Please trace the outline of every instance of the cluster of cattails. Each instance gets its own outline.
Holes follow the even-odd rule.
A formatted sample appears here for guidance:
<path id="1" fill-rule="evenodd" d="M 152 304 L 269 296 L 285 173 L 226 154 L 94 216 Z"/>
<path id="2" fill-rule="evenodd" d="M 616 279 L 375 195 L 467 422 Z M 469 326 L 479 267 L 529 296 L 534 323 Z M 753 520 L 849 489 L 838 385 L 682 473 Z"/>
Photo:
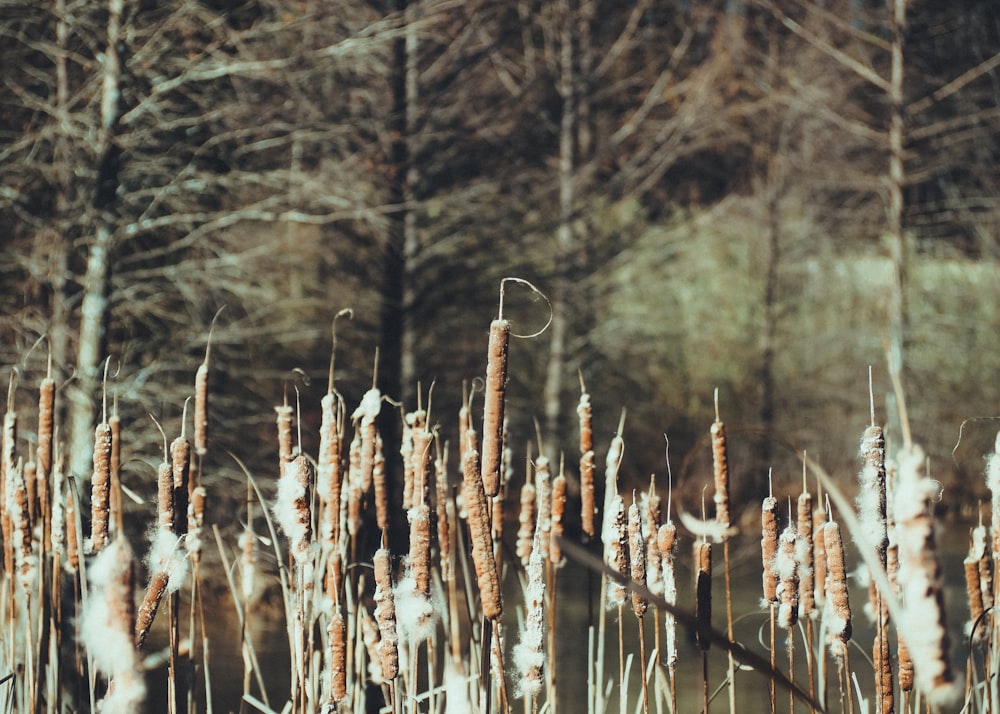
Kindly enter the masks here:
<path id="1" fill-rule="evenodd" d="M 729 541 L 738 535 L 725 426 L 717 415 L 710 429 L 714 519 L 692 522 L 689 549 L 651 477 L 648 490 L 624 492 L 624 414 L 606 448 L 603 502 L 595 486 L 592 404 L 581 377 L 578 460 L 545 453 L 541 438 L 527 447 L 523 482 L 513 471 L 506 405 L 510 324 L 501 314 L 490 325 L 481 422 L 478 431 L 470 396 L 464 393 L 454 442 L 422 403 L 406 412 L 373 384 L 350 409 L 337 389 L 331 364 L 315 457 L 302 450 L 302 419 L 288 397 L 275 410 L 276 444 L 272 492 L 247 473 L 247 512 L 239 544 L 239 580 L 231 576 L 221 535 L 219 548 L 242 624 L 245 667 L 244 702 L 268 697 L 253 650 L 248 605 L 262 588 L 264 548 L 274 548 L 287 623 L 291 673 L 286 711 L 511 711 L 511 698 L 524 698 L 526 711 L 557 710 L 559 685 L 576 685 L 575 673 L 559 671 L 562 599 L 557 599 L 568 534 L 600 550 L 607 577 L 593 588 L 600 624 L 588 647 L 589 706 L 604 713 L 617 679 L 621 710 L 631 710 L 629 668 L 641 673 L 643 709 L 679 711 L 677 674 L 686 654 L 676 626 L 690 626 L 702 673 L 703 708 L 710 704 L 709 651 L 737 652 L 729 577 Z M 187 436 L 188 411 L 182 410 L 180 436 L 168 440 L 149 486 L 148 552 L 136 558 L 124 537 L 121 475 L 123 424 L 105 396 L 95 433 L 92 471 L 82 494 L 67 485 L 56 435 L 56 383 L 47 376 L 38 386 L 37 447 L 30 455 L 19 447 L 21 418 L 8 397 L 0 455 L 0 527 L 3 549 L 0 613 L 19 624 L 0 648 L 0 664 L 15 675 L 14 710 L 73 709 L 62 687 L 46 687 L 66 673 L 84 684 L 97 709 L 107 712 L 140 711 L 146 696 L 143 656 L 158 618 L 167 620 L 170 656 L 168 710 L 176 713 L 189 704 L 196 643 L 182 644 L 180 612 L 196 612 L 208 497 L 201 471 L 208 448 L 208 354 L 194 377 L 193 438 Z M 805 488 L 786 502 L 769 493 L 761 506 L 762 591 L 771 626 L 772 709 L 777 681 L 797 695 L 792 674 L 808 666 L 808 696 L 826 702 L 823 662 L 834 662 L 845 712 L 856 695 L 849 656 L 853 631 L 844 540 L 853 535 L 871 572 L 869 609 L 877 625 L 873 649 L 875 712 L 919 709 L 893 701 L 894 691 L 924 698 L 931 710 L 946 711 L 957 689 L 943 612 L 932 506 L 937 490 L 919 447 L 907 445 L 891 465 L 881 429 L 871 424 L 862 436 L 857 529 L 840 501 L 836 506 Z M 973 528 L 964 565 L 971 629 L 985 665 L 981 685 L 968 675 L 970 699 L 995 712 L 986 683 L 995 674 L 996 620 L 992 614 L 1000 525 L 1000 454 L 987 463 L 987 484 L 995 497 L 989 522 Z M 678 611 L 677 567 L 688 558 L 694 577 L 690 617 Z M 618 619 L 618 671 L 604 665 L 604 621 Z M 716 631 L 712 618 L 722 621 L 713 584 L 725 573 L 726 632 Z M 626 652 L 623 620 L 638 626 L 639 653 Z M 517 525 L 511 558 L 504 546 L 504 521 Z M 738 678 L 731 661 L 724 681 L 733 702 Z M 793 653 L 798 630 L 810 653 L 796 662 Z M 781 645 L 788 649 L 787 678 L 773 654 Z M 57 642 L 78 621 L 80 641 Z M 391 444 L 383 428 L 390 419 L 400 440 Z M 656 632 L 656 647 L 647 652 L 646 631 Z M 193 587 L 187 609 L 180 602 L 186 585 Z M 896 626 L 895 647 L 890 646 L 889 615 Z M 401 471 L 398 493 L 388 477 Z M 389 534 L 406 541 L 397 551 Z M 58 647 L 78 648 L 67 658 Z"/>
<path id="2" fill-rule="evenodd" d="M 201 560 L 206 493 L 200 482 L 201 459 L 207 452 L 208 355 L 195 378 L 196 437 L 198 446 L 194 453 L 185 435 L 186 407 L 182 409 L 181 435 L 164 446 L 163 457 L 144 494 L 140 488 L 136 501 L 156 504 L 148 508 L 149 548 L 141 562 L 125 538 L 122 475 L 124 428 L 115 399 L 109 414 L 107 367 L 94 435 L 92 468 L 87 480 L 73 483 L 64 472 L 58 429 L 57 385 L 50 370 L 38 384 L 36 447 L 26 451 L 21 448 L 23 419 L 14 406 L 16 386 L 12 375 L 4 417 L 0 466 L 0 528 L 3 544 L 4 639 L 16 644 L 3 653 L 4 667 L 18 673 L 8 703 L 17 711 L 58 711 L 75 705 L 60 680 L 76 682 L 75 689 L 106 713 L 142 710 L 146 694 L 144 648 L 163 599 L 169 596 L 169 696 L 165 708 L 176 713 L 189 698 L 190 677 L 179 674 L 185 659 L 194 671 L 194 644 L 181 652 L 179 590 L 190 581 L 188 563 Z M 191 608 L 190 636 L 196 635 L 195 608 Z M 78 637 L 66 637 L 68 624 L 75 623 Z M 144 590 L 136 584 L 143 571 L 148 574 Z"/>

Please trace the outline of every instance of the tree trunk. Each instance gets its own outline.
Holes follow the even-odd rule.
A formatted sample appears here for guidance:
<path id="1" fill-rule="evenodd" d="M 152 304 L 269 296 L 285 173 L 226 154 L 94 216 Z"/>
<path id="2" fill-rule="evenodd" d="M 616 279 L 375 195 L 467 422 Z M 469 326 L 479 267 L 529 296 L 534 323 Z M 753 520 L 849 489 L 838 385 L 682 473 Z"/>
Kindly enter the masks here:
<path id="1" fill-rule="evenodd" d="M 902 383 L 904 372 L 904 356 L 907 315 L 908 248 L 905 237 L 903 188 L 905 180 L 905 170 L 903 158 L 904 138 L 903 95 L 903 46 L 906 17 L 906 0 L 893 0 L 890 89 L 889 98 L 890 107 L 888 187 L 889 197 L 888 206 L 890 253 L 893 265 L 893 281 L 889 304 L 888 329 L 890 356 L 890 369 L 897 372 Z"/>
<path id="2" fill-rule="evenodd" d="M 573 246 L 574 158 L 576 119 L 573 58 L 574 60 L 571 0 L 563 0 L 559 4 L 562 23 L 560 34 L 560 76 L 558 89 L 562 100 L 562 115 L 560 124 L 558 176 L 559 190 L 559 223 L 556 236 L 556 268 L 554 274 L 552 294 L 552 318 L 548 364 L 543 394 L 546 433 L 552 443 L 558 443 L 561 415 L 561 396 L 566 347 L 570 300 L 572 254 Z"/>
<path id="3" fill-rule="evenodd" d="M 68 418 L 71 473 L 80 476 L 90 475 L 91 467 L 95 407 L 98 388 L 98 366 L 104 355 L 108 306 L 108 293 L 113 219 L 109 210 L 117 191 L 118 175 L 118 151 L 114 144 L 114 132 L 120 113 L 120 93 L 121 71 L 119 49 L 123 0 L 110 0 L 108 4 L 107 43 L 102 64 L 102 84 L 100 124 L 95 148 L 97 171 L 93 197 L 94 237 L 90 246 L 84 278 L 77 354 L 76 377 L 69 392 Z"/>

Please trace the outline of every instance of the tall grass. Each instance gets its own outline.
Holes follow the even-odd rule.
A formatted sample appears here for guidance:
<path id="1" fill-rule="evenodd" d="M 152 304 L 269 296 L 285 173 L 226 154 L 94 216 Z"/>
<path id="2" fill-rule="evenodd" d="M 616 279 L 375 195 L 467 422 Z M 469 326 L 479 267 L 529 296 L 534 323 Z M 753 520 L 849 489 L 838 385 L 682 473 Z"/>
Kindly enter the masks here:
<path id="1" fill-rule="evenodd" d="M 4 561 L 0 586 L 0 710 L 18 712 L 217 712 L 211 672 L 202 579 L 227 583 L 241 629 L 230 634 L 243 659 L 240 712 L 553 712 L 586 709 L 589 714 L 754 709 L 752 692 L 766 692 L 771 711 L 912 712 L 999 712 L 996 675 L 1000 665 L 1000 620 L 994 616 L 1000 456 L 990 455 L 987 484 L 995 492 L 989 519 L 975 526 L 965 567 L 971 622 L 968 632 L 947 631 L 934 517 L 936 489 L 919 446 L 907 443 L 894 463 L 873 420 L 862 436 L 857 510 L 816 464 L 802 456 L 830 498 L 789 487 L 764 494 L 760 517 L 728 498 L 732 473 L 722 421 L 706 425 L 714 459 L 714 513 L 673 523 L 670 499 L 663 513 L 655 478 L 648 492 L 623 492 L 622 455 L 627 439 L 624 416 L 607 449 L 605 494 L 595 494 L 591 401 L 581 378 L 579 467 L 561 457 L 555 478 L 542 442 L 523 445 L 527 470 L 519 484 L 504 420 L 509 326 L 502 315 L 490 325 L 481 440 L 467 393 L 452 420 L 418 404 L 413 412 L 395 408 L 374 386 L 353 406 L 337 392 L 332 357 L 316 456 L 301 450 L 303 423 L 287 396 L 277 408 L 274 473 L 246 475 L 243 534 L 215 532 L 219 558 L 205 558 L 204 517 L 214 491 L 201 469 L 212 447 L 206 404 L 211 395 L 208 353 L 193 379 L 194 445 L 186 438 L 186 408 L 176 439 L 165 438 L 157 478 L 149 480 L 147 520 L 127 532 L 149 531 L 149 543 L 128 542 L 121 518 L 120 445 L 129 435 L 102 410 L 89 489 L 66 477 L 56 423 L 56 387 L 48 375 L 37 384 L 37 413 L 29 416 L 14 410 L 16 390 L 27 390 L 12 373 L 3 427 L 0 498 Z M 274 676 L 260 668 L 249 605 L 267 574 L 258 567 L 266 549 L 274 552 L 288 644 L 288 691 L 277 691 Z M 734 569 L 758 529 L 762 534 L 760 591 L 734 613 Z M 869 576 L 871 626 L 859 625 L 849 602 L 851 538 Z M 166 618 L 168 668 L 142 671 L 156 618 Z M 406 514 L 409 545 L 393 552 L 387 538 L 393 518 Z M 693 573 L 692 611 L 678 606 L 678 568 Z M 568 567 L 595 569 L 589 595 L 564 574 Z M 388 460 L 397 459 L 408 482 L 398 491 L 385 481 Z M 378 424 L 400 418 L 402 442 L 386 444 Z M 148 678 L 166 678 L 166 698 L 153 702 L 145 685 Z M 35 450 L 18 432 L 27 417 L 37 421 Z M 735 626 L 748 617 L 761 625 L 760 638 L 747 637 Z M 519 528 L 503 540 L 504 505 Z M 456 444 L 458 469 L 448 470 L 450 444 Z M 713 566 L 713 543 L 722 543 L 722 559 Z"/>

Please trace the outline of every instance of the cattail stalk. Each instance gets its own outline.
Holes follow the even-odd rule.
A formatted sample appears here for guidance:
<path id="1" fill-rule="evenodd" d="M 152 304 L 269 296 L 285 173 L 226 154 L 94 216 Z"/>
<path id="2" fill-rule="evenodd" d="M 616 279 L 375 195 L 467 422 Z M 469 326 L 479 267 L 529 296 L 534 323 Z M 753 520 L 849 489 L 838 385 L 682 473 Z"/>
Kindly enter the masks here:
<path id="1" fill-rule="evenodd" d="M 375 615 L 380 634 L 378 649 L 383 677 L 387 680 L 393 680 L 398 674 L 398 639 L 396 629 L 396 616 L 391 573 L 391 558 L 388 550 L 383 547 L 376 551 L 374 558 L 374 573 L 376 585 L 374 600 L 376 604 Z"/>

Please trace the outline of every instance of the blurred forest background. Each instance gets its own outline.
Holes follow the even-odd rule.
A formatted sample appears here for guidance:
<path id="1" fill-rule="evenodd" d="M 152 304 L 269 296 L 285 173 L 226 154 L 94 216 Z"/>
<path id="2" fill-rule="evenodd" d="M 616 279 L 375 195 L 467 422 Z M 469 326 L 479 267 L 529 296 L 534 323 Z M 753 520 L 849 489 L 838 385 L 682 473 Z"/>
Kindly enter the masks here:
<path id="1" fill-rule="evenodd" d="M 87 475 L 103 359 L 111 355 L 112 385 L 127 432 L 125 484 L 149 494 L 161 442 L 150 413 L 174 436 L 217 310 L 225 304 L 212 339 L 212 449 L 205 472 L 216 500 L 243 496 L 228 448 L 262 473 L 275 472 L 274 407 L 294 385 L 301 390 L 305 448 L 314 454 L 320 397 L 325 393 L 333 314 L 352 307 L 354 320 L 338 320 L 337 386 L 351 406 L 370 385 L 376 347 L 381 390 L 415 408 L 418 383 L 433 387 L 435 419 L 451 435 L 464 382 L 484 375 L 488 321 L 496 314 L 500 278 L 513 275 L 533 281 L 550 299 L 554 321 L 542 336 L 511 342 L 509 405 L 512 442 L 525 444 L 537 417 L 552 457 L 563 449 L 575 464 L 578 372 L 593 396 L 599 460 L 627 407 L 625 475 L 634 485 L 663 472 L 664 432 L 670 438 L 675 477 L 695 495 L 709 480 L 707 440 L 715 388 L 729 432 L 735 495 L 757 504 L 770 465 L 782 489 L 798 484 L 801 448 L 846 480 L 857 470 L 857 441 L 869 418 L 868 367 L 873 366 L 876 417 L 900 444 L 886 358 L 901 367 L 914 438 L 928 448 L 937 477 L 971 497 L 982 493 L 982 455 L 992 450 L 998 422 L 971 421 L 954 451 L 965 418 L 1000 414 L 998 303 L 1000 299 L 1000 15 L 993 0 L 606 1 L 602 0 L 172 1 L 0 2 L 0 364 L 19 371 L 15 401 L 29 410 L 50 349 L 72 472 Z M 518 334 L 539 330 L 550 310 L 524 288 L 510 285 L 504 308 Z"/>

